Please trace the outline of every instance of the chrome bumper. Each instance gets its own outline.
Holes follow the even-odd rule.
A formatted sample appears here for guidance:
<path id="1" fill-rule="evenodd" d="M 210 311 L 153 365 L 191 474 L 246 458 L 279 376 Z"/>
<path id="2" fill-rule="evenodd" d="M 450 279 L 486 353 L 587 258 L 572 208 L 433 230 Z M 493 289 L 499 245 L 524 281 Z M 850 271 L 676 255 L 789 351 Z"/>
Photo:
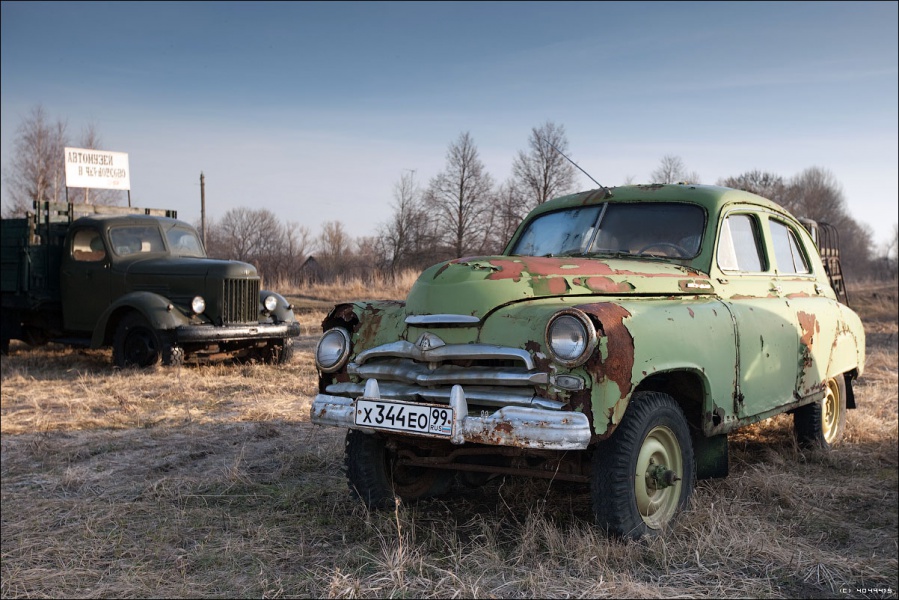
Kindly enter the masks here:
<path id="1" fill-rule="evenodd" d="M 587 448 L 591 437 L 591 428 L 587 416 L 583 413 L 516 406 L 505 406 L 493 413 L 474 416 L 468 414 L 468 406 L 462 386 L 456 385 L 452 388 L 450 404 L 454 412 L 453 432 L 449 440 L 454 444 L 474 443 L 525 448 L 557 450 L 578 450 Z M 319 393 L 313 400 L 311 412 L 312 423 L 370 431 L 374 429 L 355 425 L 356 400 L 352 398 Z M 369 400 L 381 400 L 377 380 L 369 379 L 362 397 Z"/>

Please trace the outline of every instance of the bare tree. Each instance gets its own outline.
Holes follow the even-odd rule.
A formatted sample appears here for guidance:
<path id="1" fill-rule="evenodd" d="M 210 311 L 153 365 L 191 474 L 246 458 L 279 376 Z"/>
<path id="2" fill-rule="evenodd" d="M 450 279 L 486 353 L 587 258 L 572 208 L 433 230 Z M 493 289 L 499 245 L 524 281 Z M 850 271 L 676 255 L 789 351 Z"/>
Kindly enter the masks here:
<path id="1" fill-rule="evenodd" d="M 322 229 L 315 243 L 320 264 L 333 275 L 346 273 L 352 255 L 352 240 L 341 221 L 328 221 L 322 225 Z"/>
<path id="2" fill-rule="evenodd" d="M 513 163 L 513 176 L 516 188 L 525 194 L 527 207 L 532 208 L 569 191 L 573 186 L 576 174 L 574 166 L 562 155 L 568 153 L 568 143 L 563 126 L 548 121 L 538 128 L 532 128 L 528 142 L 529 150 L 519 152 Z"/>
<path id="3" fill-rule="evenodd" d="M 845 276 L 849 279 L 856 279 L 869 275 L 872 267 L 872 232 L 870 228 L 855 221 L 847 212 L 842 187 L 832 172 L 820 167 L 810 167 L 791 179 L 785 189 L 783 206 L 795 215 L 818 221 L 826 222 L 836 227 L 840 235 L 841 259 Z"/>
<path id="4" fill-rule="evenodd" d="M 491 254 L 501 252 L 509 241 L 528 212 L 527 202 L 524 196 L 516 186 L 514 179 L 502 185 L 495 193 L 491 202 L 488 237 L 485 249 Z"/>
<path id="5" fill-rule="evenodd" d="M 433 241 L 429 235 L 428 220 L 423 201 L 423 194 L 415 179 L 415 172 L 411 170 L 403 174 L 394 187 L 393 215 L 391 221 L 379 227 L 377 246 L 385 268 L 393 275 L 400 269 L 421 266 L 422 261 L 433 262 Z"/>
<path id="6" fill-rule="evenodd" d="M 485 228 L 485 213 L 487 209 L 493 183 L 491 177 L 480 160 L 476 146 L 470 134 L 466 132 L 460 135 L 456 142 L 450 144 L 447 154 L 446 169 L 431 180 L 427 194 L 427 203 L 434 213 L 445 243 L 453 257 L 461 257 L 470 252 L 478 252 Z"/>
<path id="7" fill-rule="evenodd" d="M 723 179 L 719 179 L 718 184 L 724 186 L 751 192 L 783 205 L 786 201 L 785 195 L 787 187 L 782 177 L 773 173 L 765 172 L 757 170 L 752 170 L 737 176 Z"/>
<path id="8" fill-rule="evenodd" d="M 229 210 L 221 220 L 208 220 L 207 225 L 207 252 L 210 257 L 243 261 L 254 265 L 265 280 L 275 283 L 298 282 L 302 277 L 302 265 L 312 244 L 309 229 L 294 222 L 283 223 L 269 209 L 252 209 L 241 207 Z"/>
<path id="9" fill-rule="evenodd" d="M 700 183 L 700 178 L 697 172 L 687 172 L 684 162 L 680 157 L 673 155 L 665 155 L 661 160 L 658 168 L 650 174 L 650 179 L 652 183 L 657 183 L 668 184 L 681 182 Z"/>
<path id="10" fill-rule="evenodd" d="M 66 123 L 63 121 L 51 122 L 44 108 L 39 105 L 34 107 L 29 115 L 18 128 L 10 161 L 4 170 L 4 179 L 9 193 L 10 205 L 2 207 L 4 216 L 22 215 L 31 210 L 35 201 L 63 201 L 65 189 L 64 172 L 64 149 L 67 144 Z"/>

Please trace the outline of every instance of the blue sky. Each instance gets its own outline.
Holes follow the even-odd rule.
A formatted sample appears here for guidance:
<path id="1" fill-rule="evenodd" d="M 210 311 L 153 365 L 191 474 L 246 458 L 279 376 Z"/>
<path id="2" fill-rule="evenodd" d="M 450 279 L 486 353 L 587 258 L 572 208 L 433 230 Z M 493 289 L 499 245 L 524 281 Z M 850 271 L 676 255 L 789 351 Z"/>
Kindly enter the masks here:
<path id="1" fill-rule="evenodd" d="M 874 230 L 876 243 L 886 242 L 899 218 L 898 22 L 897 2 L 576 3 L 523 2 L 475 3 L 11 2 L 1 2 L 0 160 L 6 168 L 18 124 L 40 103 L 52 119 L 65 119 L 74 143 L 83 128 L 93 122 L 107 150 L 129 153 L 133 204 L 177 209 L 188 222 L 199 218 L 199 173 L 206 173 L 207 214 L 216 219 L 235 206 L 265 207 L 318 233 L 323 221 L 340 220 L 352 236 L 372 235 L 390 216 L 394 184 L 409 169 L 423 186 L 444 167 L 447 146 L 463 132 L 470 132 L 488 171 L 498 183 L 508 179 L 515 154 L 526 147 L 531 128 L 550 120 L 565 127 L 572 158 L 604 185 L 646 181 L 664 155 L 675 154 L 707 184 L 757 168 L 790 177 L 811 166 L 828 168 L 842 185 L 851 215 Z M 584 176 L 577 189 L 596 187 Z"/>

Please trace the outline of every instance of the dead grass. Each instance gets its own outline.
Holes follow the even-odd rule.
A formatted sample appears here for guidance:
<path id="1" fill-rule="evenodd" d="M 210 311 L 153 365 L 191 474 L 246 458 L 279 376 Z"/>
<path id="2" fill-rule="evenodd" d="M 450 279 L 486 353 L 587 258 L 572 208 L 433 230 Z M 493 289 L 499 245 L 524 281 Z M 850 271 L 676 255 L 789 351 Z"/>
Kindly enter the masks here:
<path id="1" fill-rule="evenodd" d="M 16 344 L 1 365 L 2 547 L 0 593 L 4 597 L 588 597 L 867 598 L 896 597 L 899 488 L 897 458 L 896 286 L 884 290 L 849 290 L 869 328 L 868 367 L 856 390 L 859 408 L 850 412 L 845 441 L 832 453 L 800 451 L 793 442 L 789 417 L 779 417 L 731 435 L 731 474 L 727 479 L 699 482 L 691 507 L 667 536 L 641 543 L 612 541 L 591 525 L 587 490 L 559 489 L 542 481 L 499 479 L 478 490 L 455 489 L 449 497 L 376 514 L 349 497 L 342 471 L 343 431 L 309 426 L 310 399 L 317 389 L 310 349 L 325 310 L 307 307 L 301 315 L 308 328 L 295 361 L 280 367 L 223 364 L 137 372 L 112 369 L 108 352 L 46 348 L 32 351 Z M 328 300 L 333 291 L 293 290 L 298 295 Z M 879 297 L 892 292 L 892 303 Z"/>

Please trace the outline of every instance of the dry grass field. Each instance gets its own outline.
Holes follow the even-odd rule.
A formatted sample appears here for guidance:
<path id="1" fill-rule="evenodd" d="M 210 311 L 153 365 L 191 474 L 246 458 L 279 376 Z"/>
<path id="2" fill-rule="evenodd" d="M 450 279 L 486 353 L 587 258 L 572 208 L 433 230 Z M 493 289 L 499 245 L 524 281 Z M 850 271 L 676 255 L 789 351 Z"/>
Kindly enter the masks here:
<path id="1" fill-rule="evenodd" d="M 127 372 L 112 368 L 108 351 L 77 351 L 51 345 L 35 350 L 16 343 L 2 362 L 2 597 L 575 597 L 880 598 L 897 596 L 897 536 L 899 497 L 897 445 L 897 285 L 859 287 L 849 290 L 868 330 L 868 370 L 855 389 L 860 409 L 850 411 L 845 441 L 830 454 L 798 450 L 792 440 L 790 418 L 780 417 L 730 435 L 731 476 L 699 483 L 691 507 L 665 537 L 639 542 L 609 540 L 592 526 L 586 489 L 558 489 L 544 481 L 500 479 L 478 490 L 457 489 L 447 498 L 372 514 L 350 496 L 342 473 L 343 431 L 310 426 L 308 409 L 317 384 L 311 353 L 326 306 L 338 298 L 403 296 L 405 283 L 375 291 L 358 284 L 291 291 L 304 327 L 300 351 L 290 364 L 279 367 L 225 364 Z"/>

